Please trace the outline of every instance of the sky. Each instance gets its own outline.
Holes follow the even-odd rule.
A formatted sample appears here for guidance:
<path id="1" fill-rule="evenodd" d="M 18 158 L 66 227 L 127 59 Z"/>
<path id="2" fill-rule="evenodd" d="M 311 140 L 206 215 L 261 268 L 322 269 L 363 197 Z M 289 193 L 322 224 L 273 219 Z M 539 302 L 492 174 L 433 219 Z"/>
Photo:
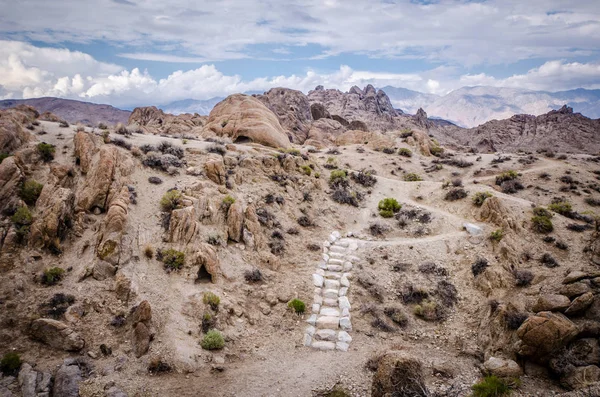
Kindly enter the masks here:
<path id="1" fill-rule="evenodd" d="M 262 91 L 279 86 L 301 90 L 306 93 L 318 85 L 347 91 L 353 85 L 392 86 L 441 95 L 463 86 L 485 85 L 551 91 L 579 88 L 600 89 L 600 0 L 437 0 L 140 0 L 0 0 L 0 99 L 11 99 L 53 96 L 128 107 L 153 104 L 159 105 L 185 99 L 207 99 L 239 92 Z"/>

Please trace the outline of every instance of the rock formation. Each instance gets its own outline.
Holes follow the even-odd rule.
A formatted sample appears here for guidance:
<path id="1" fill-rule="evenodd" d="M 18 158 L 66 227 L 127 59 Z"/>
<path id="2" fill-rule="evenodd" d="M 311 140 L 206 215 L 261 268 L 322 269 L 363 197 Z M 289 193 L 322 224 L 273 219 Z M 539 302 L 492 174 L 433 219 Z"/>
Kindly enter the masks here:
<path id="1" fill-rule="evenodd" d="M 306 140 L 311 121 L 312 121 L 311 109 L 308 98 L 300 91 L 283 88 L 273 88 L 264 94 L 255 96 L 277 116 L 282 127 L 288 131 L 289 137 L 291 142 L 301 144 Z"/>
<path id="2" fill-rule="evenodd" d="M 155 134 L 169 134 L 178 136 L 189 135 L 197 135 L 206 121 L 206 117 L 195 114 L 188 114 L 174 115 L 165 113 L 154 106 L 150 107 L 141 107 L 135 108 L 129 117 L 128 125 L 134 128 L 139 128 L 145 132 Z"/>

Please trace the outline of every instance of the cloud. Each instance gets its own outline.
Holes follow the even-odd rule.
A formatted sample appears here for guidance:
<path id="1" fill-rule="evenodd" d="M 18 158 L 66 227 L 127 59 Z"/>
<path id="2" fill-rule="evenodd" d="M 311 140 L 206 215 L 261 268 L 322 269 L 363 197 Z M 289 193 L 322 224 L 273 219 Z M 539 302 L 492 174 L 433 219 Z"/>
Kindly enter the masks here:
<path id="1" fill-rule="evenodd" d="M 171 55 L 167 54 L 149 53 L 121 53 L 117 56 L 124 58 L 139 60 L 174 63 L 204 63 L 212 61 L 206 58 L 200 57 L 187 57 Z"/>
<path id="2" fill-rule="evenodd" d="M 273 0 L 221 0 L 217 6 L 211 1 L 118 0 L 94 2 L 90 0 L 65 0 L 57 3 L 44 0 L 16 1 L 4 8 L 0 20 L 0 36 L 51 43 L 90 43 L 101 41 L 117 46 L 131 48 L 125 54 L 158 61 L 173 62 L 172 58 L 147 54 L 147 48 L 176 48 L 178 57 L 220 60 L 261 57 L 265 45 L 276 54 L 282 49 L 293 50 L 310 44 L 319 49 L 311 56 L 316 59 L 348 53 L 394 59 L 413 58 L 471 66 L 487 63 L 505 64 L 525 59 L 565 59 L 584 56 L 598 56 L 600 47 L 600 9 L 596 0 L 580 0 L 568 3 L 568 13 L 563 0 L 490 0 L 483 2 L 463 0 L 443 0 L 432 2 L 373 0 L 336 1 L 308 0 L 297 2 Z"/>
<path id="3" fill-rule="evenodd" d="M 501 87 L 511 87 L 553 91 L 577 88 L 600 88 L 600 63 L 587 63 L 567 62 L 563 60 L 550 61 L 525 73 L 501 79 L 485 74 L 460 74 L 460 69 L 444 66 L 416 73 L 397 73 L 357 70 L 342 64 L 338 69 L 326 72 L 310 69 L 301 74 L 297 74 L 261 77 L 248 80 L 239 75 L 226 75 L 214 65 L 206 65 L 186 71 L 176 71 L 162 79 L 157 79 L 146 71 L 136 68 L 129 70 L 114 64 L 99 62 L 89 55 L 80 52 L 54 48 L 40 48 L 22 42 L 0 41 L 0 98 L 26 98 L 46 96 L 53 96 L 110 104 L 123 107 L 142 105 L 160 105 L 183 99 L 203 99 L 250 91 L 265 91 L 273 87 L 285 87 L 300 90 L 306 93 L 318 85 L 347 91 L 353 84 L 362 87 L 369 83 L 379 88 L 388 85 L 430 93 L 443 94 L 463 86 L 487 85 Z"/>

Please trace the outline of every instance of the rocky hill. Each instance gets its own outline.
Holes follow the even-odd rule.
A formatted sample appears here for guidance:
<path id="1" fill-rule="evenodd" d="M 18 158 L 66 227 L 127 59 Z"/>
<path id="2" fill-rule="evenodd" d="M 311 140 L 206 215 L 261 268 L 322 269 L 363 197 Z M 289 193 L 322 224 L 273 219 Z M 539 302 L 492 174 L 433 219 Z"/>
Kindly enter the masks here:
<path id="1" fill-rule="evenodd" d="M 126 124 L 131 113 L 130 111 L 122 110 L 106 104 L 98 104 L 73 100 L 50 97 L 13 100 L 0 100 L 0 109 L 5 109 L 14 107 L 21 104 L 33 107 L 40 113 L 49 112 L 70 123 L 78 123 L 96 126 L 100 123 L 115 125 L 119 123 Z"/>
<path id="2" fill-rule="evenodd" d="M 574 113 L 572 108 L 565 105 L 561 109 L 551 111 L 546 114 L 538 116 L 526 115 L 517 115 L 505 120 L 493 120 L 473 129 L 445 128 L 444 132 L 436 135 L 443 142 L 453 142 L 474 148 L 482 152 L 505 151 L 512 152 L 520 150 L 547 150 L 555 152 L 580 153 L 597 154 L 600 150 L 600 119 L 590 119 L 578 113 Z"/>

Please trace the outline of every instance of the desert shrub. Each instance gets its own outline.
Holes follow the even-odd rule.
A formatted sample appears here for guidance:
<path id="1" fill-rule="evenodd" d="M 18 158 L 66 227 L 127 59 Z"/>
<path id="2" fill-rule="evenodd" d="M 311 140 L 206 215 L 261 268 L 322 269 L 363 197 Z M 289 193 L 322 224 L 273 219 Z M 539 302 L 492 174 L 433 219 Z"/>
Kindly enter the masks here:
<path id="1" fill-rule="evenodd" d="M 366 171 L 362 170 L 357 173 L 352 173 L 351 176 L 352 180 L 361 185 L 365 187 L 371 187 L 375 185 L 377 181 L 376 177 L 373 176 L 371 171 Z"/>
<path id="2" fill-rule="evenodd" d="M 53 268 L 48 268 L 42 273 L 41 278 L 41 283 L 45 285 L 51 286 L 56 284 L 63 279 L 65 271 L 64 269 L 57 267 L 51 267 Z"/>
<path id="3" fill-rule="evenodd" d="M 430 153 L 435 156 L 437 157 L 441 156 L 444 152 L 444 149 L 441 147 L 437 145 L 430 147 Z"/>
<path id="4" fill-rule="evenodd" d="M 17 376 L 22 363 L 19 354 L 13 352 L 9 352 L 4 355 L 0 361 L 0 371 L 6 376 Z"/>
<path id="5" fill-rule="evenodd" d="M 216 246 L 221 244 L 221 240 L 220 236 L 215 234 L 216 235 L 209 235 L 207 238 L 207 243 L 211 245 Z"/>
<path id="6" fill-rule="evenodd" d="M 491 193 L 487 192 L 478 192 L 473 195 L 472 200 L 475 206 L 481 207 L 487 198 L 489 198 L 493 196 Z"/>
<path id="7" fill-rule="evenodd" d="M 228 195 L 222 200 L 222 206 L 225 212 L 227 212 L 232 204 L 234 204 L 236 200 L 232 196 Z"/>
<path id="8" fill-rule="evenodd" d="M 351 205 L 355 207 L 359 207 L 359 202 L 362 200 L 363 196 L 360 192 L 354 191 L 349 191 L 344 188 L 336 188 L 331 195 L 332 200 L 339 203 Z"/>
<path id="9" fill-rule="evenodd" d="M 292 299 L 292 300 L 288 302 L 288 308 L 292 309 L 295 313 L 299 315 L 304 313 L 305 311 L 305 303 L 302 301 L 298 299 Z"/>
<path id="10" fill-rule="evenodd" d="M 333 170 L 330 175 L 329 183 L 330 187 L 334 188 L 347 187 L 348 185 L 347 172 L 344 170 Z"/>
<path id="11" fill-rule="evenodd" d="M 534 278 L 534 276 L 532 272 L 528 270 L 515 270 L 514 273 L 515 278 L 517 287 L 518 286 L 522 286 L 521 287 L 530 285 Z"/>
<path id="12" fill-rule="evenodd" d="M 276 222 L 276 218 L 275 215 L 270 212 L 266 209 L 262 207 L 261 207 L 256 210 L 256 212 L 259 223 L 264 226 L 271 227 L 272 227 L 275 222 Z"/>
<path id="13" fill-rule="evenodd" d="M 510 180 L 502 183 L 501 186 L 502 192 L 506 194 L 512 194 L 516 193 L 520 190 L 521 190 L 525 189 L 521 182 L 515 179 L 516 180 Z"/>
<path id="14" fill-rule="evenodd" d="M 553 214 L 551 212 L 544 208 L 540 207 L 537 207 L 533 209 L 533 212 L 536 217 L 537 216 L 551 218 L 553 217 Z"/>
<path id="15" fill-rule="evenodd" d="M 171 155 L 179 159 L 183 158 L 184 156 L 184 152 L 183 148 L 175 146 L 170 142 L 166 141 L 163 141 L 158 145 L 157 150 L 164 154 Z"/>
<path id="16" fill-rule="evenodd" d="M 146 144 L 142 145 L 138 148 L 145 154 L 146 154 L 150 152 L 156 152 L 159 150 L 154 146 L 149 144 Z"/>
<path id="17" fill-rule="evenodd" d="M 19 196 L 26 204 L 34 206 L 36 202 L 40 195 L 43 188 L 43 185 L 31 179 L 24 182 L 21 186 L 19 190 Z"/>
<path id="18" fill-rule="evenodd" d="M 132 148 L 132 144 L 122 139 L 118 138 L 113 138 L 115 139 L 111 139 L 110 143 L 123 148 L 127 150 L 131 150 Z"/>
<path id="19" fill-rule="evenodd" d="M 369 229 L 370 233 L 374 236 L 381 236 L 383 235 L 389 230 L 388 227 L 377 222 L 370 224 Z"/>
<path id="20" fill-rule="evenodd" d="M 383 200 L 379 201 L 378 205 L 379 215 L 385 218 L 389 218 L 393 217 L 395 213 L 399 212 L 402 207 L 395 198 L 384 198 Z"/>
<path id="21" fill-rule="evenodd" d="M 42 142 L 37 145 L 37 149 L 38 153 L 44 162 L 48 162 L 53 160 L 54 158 L 55 151 L 55 147 L 56 146 Z"/>
<path id="22" fill-rule="evenodd" d="M 581 233 L 581 232 L 585 232 L 587 230 L 592 229 L 592 226 L 585 224 L 577 224 L 571 223 L 573 224 L 569 224 L 565 227 L 569 230 Z"/>
<path id="23" fill-rule="evenodd" d="M 493 375 L 484 377 L 484 379 L 477 383 L 472 386 L 473 393 L 473 397 L 498 397 L 505 396 L 509 395 L 511 391 L 511 387 L 509 383 L 505 380 L 496 376 Z"/>
<path id="24" fill-rule="evenodd" d="M 183 161 L 177 157 L 173 155 L 169 154 L 162 154 L 155 152 L 149 152 L 146 157 L 141 163 L 146 166 L 164 171 L 170 174 L 175 174 L 177 171 L 174 169 L 182 167 Z"/>
<path id="25" fill-rule="evenodd" d="M 517 330 L 529 316 L 525 313 L 513 311 L 507 311 L 504 315 L 504 320 L 506 327 L 512 330 Z"/>
<path id="26" fill-rule="evenodd" d="M 585 199 L 585 201 L 588 205 L 593 206 L 595 207 L 600 206 L 600 200 L 593 198 L 589 197 Z M 1 154 L 0 156 L 0 163 L 1 161 Z"/>
<path id="27" fill-rule="evenodd" d="M 472 264 L 471 269 L 474 276 L 477 276 L 485 271 L 485 270 L 489 265 L 487 259 L 483 258 L 479 258 Z"/>
<path id="28" fill-rule="evenodd" d="M 439 276 L 447 276 L 448 272 L 446 268 L 440 266 L 433 262 L 425 262 L 420 265 L 419 265 L 418 269 L 421 273 L 428 274 L 433 274 Z"/>
<path id="29" fill-rule="evenodd" d="M 405 327 L 408 323 L 408 318 L 402 309 L 394 307 L 386 307 L 384 310 L 384 314 L 390 318 L 394 323 L 401 327 Z"/>
<path id="30" fill-rule="evenodd" d="M 285 244 L 283 240 L 275 239 L 276 240 L 271 240 L 268 245 L 272 254 L 277 255 L 282 255 L 285 251 Z"/>
<path id="31" fill-rule="evenodd" d="M 411 182 L 421 181 L 423 180 L 420 175 L 419 175 L 415 173 L 406 173 L 408 174 L 404 175 L 404 181 Z"/>
<path id="32" fill-rule="evenodd" d="M 559 266 L 559 265 L 555 258 L 549 253 L 544 253 L 540 259 L 540 262 L 546 266 L 546 267 L 553 268 Z"/>
<path id="33" fill-rule="evenodd" d="M 181 192 L 177 190 L 170 190 L 164 194 L 160 201 L 161 210 L 165 212 L 170 212 L 180 207 L 182 204 L 183 197 Z"/>
<path id="34" fill-rule="evenodd" d="M 121 314 L 118 314 L 111 320 L 110 325 L 118 328 L 123 326 L 126 324 L 126 320 L 125 315 Z"/>
<path id="35" fill-rule="evenodd" d="M 511 171 L 504 172 L 497 176 L 495 181 L 496 185 L 501 186 L 503 182 L 514 180 L 518 178 L 518 174 L 516 171 L 510 170 Z"/>
<path id="36" fill-rule="evenodd" d="M 6 153 L 0 153 L 0 164 L 1 164 L 3 160 L 11 156 L 10 154 Z"/>
<path id="37" fill-rule="evenodd" d="M 436 161 L 442 164 L 453 166 L 461 168 L 467 168 L 473 165 L 474 164 L 463 159 L 459 159 L 451 158 L 452 159 L 436 160 Z"/>
<path id="38" fill-rule="evenodd" d="M 215 317 L 210 313 L 203 313 L 201 326 L 203 333 L 207 333 L 212 329 L 215 327 L 216 321 Z"/>
<path id="39" fill-rule="evenodd" d="M 108 126 L 107 125 L 103 123 L 99 123 L 98 126 L 99 129 L 103 130 L 107 130 L 108 128 Z"/>
<path id="40" fill-rule="evenodd" d="M 203 303 L 207 304 L 215 311 L 217 311 L 220 303 L 220 298 L 215 294 L 211 292 L 205 292 L 203 296 Z"/>
<path id="41" fill-rule="evenodd" d="M 372 327 L 384 332 L 392 332 L 394 331 L 394 327 L 386 322 L 386 321 L 382 319 L 378 316 L 374 316 L 376 317 L 372 320 L 371 325 Z"/>
<path id="42" fill-rule="evenodd" d="M 504 233 L 502 229 L 498 229 L 492 232 L 491 233 L 489 237 L 491 241 L 497 242 L 501 241 L 504 235 Z"/>
<path id="43" fill-rule="evenodd" d="M 301 168 L 305 175 L 310 176 L 312 173 L 312 168 L 308 165 L 302 165 Z"/>
<path id="44" fill-rule="evenodd" d="M 68 122 L 63 120 L 59 122 L 59 127 L 63 128 L 67 128 L 69 127 L 69 123 Z"/>
<path id="45" fill-rule="evenodd" d="M 321 250 L 321 246 L 318 244 L 314 243 L 310 243 L 306 246 L 309 251 L 311 251 L 316 252 Z"/>
<path id="46" fill-rule="evenodd" d="M 568 250 L 569 248 L 568 244 L 561 240 L 557 241 L 556 240 L 555 246 L 559 249 L 564 250 Z"/>
<path id="47" fill-rule="evenodd" d="M 568 201 L 557 201 L 548 205 L 548 209 L 564 216 L 571 217 L 573 213 L 572 206 Z"/>
<path id="48" fill-rule="evenodd" d="M 57 293 L 48 301 L 41 305 L 43 315 L 48 316 L 55 319 L 60 319 L 66 311 L 75 301 L 75 297 L 72 295 L 68 295 L 61 293 Z"/>
<path id="49" fill-rule="evenodd" d="M 246 281 L 250 283 L 254 283 L 259 282 L 263 280 L 263 276 L 260 270 L 258 269 L 251 269 L 253 270 L 248 270 L 244 273 L 244 277 Z"/>
<path id="50" fill-rule="evenodd" d="M 306 215 L 301 215 L 297 220 L 298 224 L 303 227 L 308 227 L 313 226 L 313 221 Z"/>
<path id="51" fill-rule="evenodd" d="M 403 302 L 403 303 L 407 304 L 414 303 L 421 303 L 425 299 L 429 297 L 429 293 L 424 289 L 420 287 L 415 287 L 411 284 L 405 284 L 401 290 L 399 296 Z"/>
<path id="52" fill-rule="evenodd" d="M 446 193 L 444 197 L 445 200 L 450 201 L 455 201 L 467 197 L 468 195 L 467 191 L 461 188 L 455 188 Z"/>
<path id="53" fill-rule="evenodd" d="M 163 361 L 159 358 L 155 358 L 150 361 L 148 365 L 148 372 L 155 374 L 168 373 L 172 371 L 172 369 L 171 365 Z"/>
<path id="54" fill-rule="evenodd" d="M 227 151 L 225 147 L 222 145 L 214 144 L 216 145 L 212 145 L 207 148 L 207 152 L 219 154 L 223 156 L 225 155 Z"/>
<path id="55" fill-rule="evenodd" d="M 11 216 L 11 220 L 17 228 L 31 225 L 32 221 L 33 221 L 33 217 L 30 211 L 27 206 L 23 206 L 18 208 L 16 212 Z"/>
<path id="56" fill-rule="evenodd" d="M 172 249 L 162 250 L 160 256 L 165 268 L 168 270 L 178 270 L 182 268 L 184 264 L 185 260 L 185 255 L 183 252 Z"/>
<path id="57" fill-rule="evenodd" d="M 461 179 L 457 178 L 453 179 L 452 179 L 451 183 L 453 187 L 462 187 L 463 185 L 463 183 Z"/>
<path id="58" fill-rule="evenodd" d="M 382 152 L 386 154 L 393 154 L 395 153 L 395 149 L 390 147 L 386 147 L 382 149 Z"/>
<path id="59" fill-rule="evenodd" d="M 411 150 L 407 148 L 400 148 L 398 152 L 399 155 L 405 157 L 412 157 L 413 154 Z"/>
<path id="60" fill-rule="evenodd" d="M 154 248 L 150 245 L 149 244 L 144 247 L 144 254 L 148 259 L 152 259 L 154 255 Z"/>
<path id="61" fill-rule="evenodd" d="M 115 132 L 118 134 L 128 136 L 133 134 L 128 130 L 126 126 L 121 123 L 118 123 L 115 129 Z"/>
<path id="62" fill-rule="evenodd" d="M 427 321 L 437 321 L 443 319 L 445 315 L 444 309 L 438 304 L 434 301 L 426 300 L 421 303 L 417 305 L 413 308 L 413 313 L 417 316 Z"/>
<path id="63" fill-rule="evenodd" d="M 225 343 L 224 338 L 218 330 L 213 329 L 207 332 L 204 336 L 201 342 L 201 347 L 206 350 L 218 350 L 223 348 Z"/>
<path id="64" fill-rule="evenodd" d="M 545 234 L 550 233 L 553 231 L 553 225 L 551 220 L 549 217 L 541 216 L 535 216 L 531 218 L 532 225 L 532 229 L 537 232 Z"/>
<path id="65" fill-rule="evenodd" d="M 458 293 L 456 287 L 451 283 L 445 280 L 442 280 L 437 283 L 436 293 L 439 298 L 444 305 L 448 307 L 452 307 L 456 303 L 458 299 Z"/>

